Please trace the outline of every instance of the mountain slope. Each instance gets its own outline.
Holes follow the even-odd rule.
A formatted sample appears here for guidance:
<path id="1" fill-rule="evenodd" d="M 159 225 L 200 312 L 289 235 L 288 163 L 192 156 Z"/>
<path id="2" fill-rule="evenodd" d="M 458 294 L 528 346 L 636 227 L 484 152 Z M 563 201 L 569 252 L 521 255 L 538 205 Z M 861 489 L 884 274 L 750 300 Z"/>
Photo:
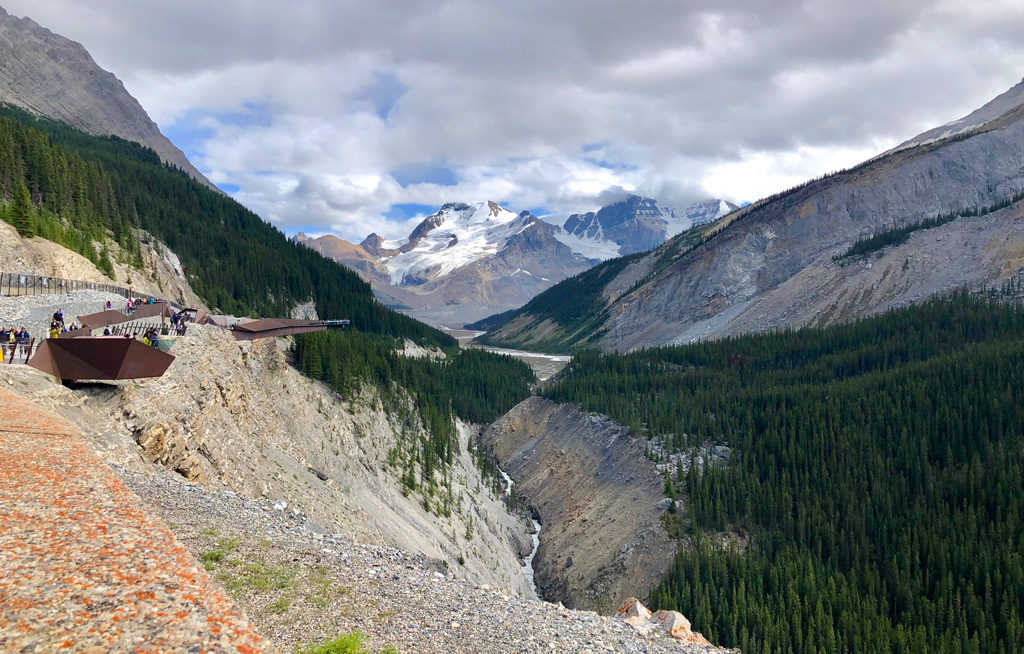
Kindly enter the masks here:
<path id="1" fill-rule="evenodd" d="M 296 240 L 342 263 L 357 272 L 372 285 L 381 301 L 412 316 L 439 323 L 461 326 L 464 322 L 519 306 L 557 281 L 590 267 L 595 262 L 576 253 L 557 239 L 558 228 L 542 221 L 527 212 L 516 214 L 491 201 L 472 204 L 450 203 L 422 221 L 405 240 L 387 241 L 373 233 L 358 246 L 330 235 L 312 239 L 297 236 Z"/>
<path id="2" fill-rule="evenodd" d="M 564 350 L 586 344 L 617 350 L 812 324 L 825 324 L 872 314 L 958 287 L 999 284 L 1024 266 L 1024 208 L 1019 202 L 990 213 L 987 209 L 1024 189 L 1024 106 L 1007 100 L 1024 101 L 1024 89 L 1019 85 L 974 115 L 997 115 L 966 132 L 935 142 L 930 140 L 885 154 L 847 171 L 831 175 L 745 207 L 708 226 L 694 228 L 648 254 L 634 260 L 599 285 L 588 325 L 562 324 L 548 312 L 529 308 L 504 317 L 486 337 L 492 343 L 531 348 L 552 340 Z M 946 214 L 964 214 L 935 228 L 916 231 L 903 241 L 861 258 L 840 258 L 854 243 L 882 232 Z M 570 299 L 571 291 L 555 286 L 542 304 L 549 307 Z"/>
<path id="3" fill-rule="evenodd" d="M 289 242 L 282 233 L 227 196 L 199 184 L 179 171 L 165 167 L 154 151 L 116 137 L 95 137 L 51 120 L 36 117 L 9 107 L 0 112 L 0 217 L 10 219 L 13 210 L 8 200 L 21 188 L 31 189 L 32 204 L 27 215 L 30 230 L 54 230 L 85 241 L 86 249 L 103 234 L 120 242 L 129 240 L 135 227 L 149 232 L 176 253 L 192 288 L 211 307 L 238 314 L 288 315 L 295 306 L 312 300 L 321 318 L 349 318 L 363 331 L 423 340 L 438 344 L 453 344 L 446 335 L 385 308 L 374 299 L 369 287 L 353 273 L 310 250 Z"/>
<path id="4" fill-rule="evenodd" d="M 162 133 L 135 98 L 128 93 L 121 81 L 111 73 L 100 68 L 83 46 L 40 26 L 29 18 L 18 18 L 10 15 L 0 6 L 0 104 L 7 103 L 21 107 L 33 113 L 51 117 L 94 135 L 113 135 L 142 144 L 154 150 L 164 162 L 182 169 L 195 179 L 210 187 L 215 188 Z"/>
<path id="5" fill-rule="evenodd" d="M 1019 518 L 1024 502 L 1021 474 L 1024 419 L 1024 309 L 1019 302 L 1021 285 L 1016 283 L 990 299 L 962 293 L 845 324 L 615 354 L 581 353 L 542 393 L 555 402 L 570 402 L 633 427 L 639 449 L 659 463 L 668 497 L 678 495 L 685 510 L 666 517 L 666 527 L 683 541 L 668 574 L 651 595 L 651 604 L 682 610 L 707 638 L 751 652 L 1024 652 L 1024 571 L 1019 553 L 1024 527 Z M 706 449 L 728 452 L 727 465 L 707 465 Z"/>

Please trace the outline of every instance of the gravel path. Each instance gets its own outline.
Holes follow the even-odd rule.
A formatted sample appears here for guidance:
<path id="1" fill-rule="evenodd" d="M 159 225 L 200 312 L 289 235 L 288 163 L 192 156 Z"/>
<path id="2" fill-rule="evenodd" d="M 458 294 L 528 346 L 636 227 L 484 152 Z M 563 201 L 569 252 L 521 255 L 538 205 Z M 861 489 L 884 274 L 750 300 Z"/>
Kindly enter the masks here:
<path id="1" fill-rule="evenodd" d="M 80 290 L 65 294 L 22 296 L 0 296 L 0 325 L 28 328 L 31 335 L 36 338 L 45 338 L 54 312 L 61 308 L 64 310 L 66 324 L 79 323 L 78 316 L 97 312 L 103 310 L 107 301 L 111 301 L 114 308 L 123 308 L 126 299 L 113 293 L 90 290 Z"/>
<path id="2" fill-rule="evenodd" d="M 0 652 L 52 652 L 65 649 L 77 652 L 236 652 L 240 654 L 273 651 L 273 647 L 255 633 L 236 607 L 159 520 L 151 518 L 135 497 L 68 424 L 5 389 L 0 391 L 0 542 Z"/>
<path id="3" fill-rule="evenodd" d="M 118 469 L 126 483 L 167 521 L 176 535 L 233 595 L 259 630 L 284 651 L 293 651 L 296 646 L 323 642 L 345 632 L 359 631 L 368 637 L 367 645 L 374 653 L 390 646 L 404 653 L 439 653 L 484 652 L 491 654 L 550 652 L 601 652 L 648 653 L 713 652 L 721 650 L 678 643 L 661 633 L 645 638 L 621 621 L 534 600 L 521 600 L 483 587 L 477 588 L 452 580 L 443 568 L 421 556 L 412 556 L 395 549 L 357 544 L 345 534 L 324 534 L 303 515 L 267 500 L 249 501 L 231 492 L 214 492 L 199 486 Z"/>

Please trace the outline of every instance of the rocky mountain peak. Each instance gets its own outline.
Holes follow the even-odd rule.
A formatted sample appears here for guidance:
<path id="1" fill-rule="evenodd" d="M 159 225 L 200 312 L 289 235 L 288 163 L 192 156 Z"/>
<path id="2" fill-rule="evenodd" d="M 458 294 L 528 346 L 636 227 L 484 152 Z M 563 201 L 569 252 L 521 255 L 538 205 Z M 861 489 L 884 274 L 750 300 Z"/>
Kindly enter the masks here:
<path id="1" fill-rule="evenodd" d="M 678 209 L 660 206 L 654 199 L 637 195 L 629 195 L 624 199 L 605 206 L 597 211 L 570 215 L 562 227 L 569 236 L 563 240 L 572 247 L 574 237 L 583 241 L 578 247 L 583 252 L 592 251 L 597 259 L 649 250 L 662 244 L 670 237 L 687 229 L 693 225 L 713 221 L 738 207 L 734 204 L 717 199 L 700 202 Z M 610 254 L 599 255 L 608 251 L 607 243 L 613 243 Z"/>
<path id="2" fill-rule="evenodd" d="M 413 248 L 417 242 L 443 223 L 444 219 L 443 215 L 447 207 L 454 207 L 459 205 L 445 205 L 441 211 L 426 218 L 416 227 L 410 235 L 407 243 L 402 246 L 404 252 Z M 461 209 L 448 209 L 457 211 Z M 470 207 L 461 205 L 467 209 Z"/>
<path id="3" fill-rule="evenodd" d="M 136 99 L 132 97 L 116 76 L 98 66 L 84 46 L 40 26 L 29 18 L 17 18 L 0 8 L 0 104 L 10 104 L 65 123 L 92 134 L 117 136 L 153 148 L 164 162 L 180 168 L 198 181 L 216 189 L 161 132 Z"/>
<path id="4" fill-rule="evenodd" d="M 385 243 L 385 239 L 377 233 L 371 233 L 359 244 L 365 251 L 375 256 L 379 256 L 387 250 L 384 245 Z"/>

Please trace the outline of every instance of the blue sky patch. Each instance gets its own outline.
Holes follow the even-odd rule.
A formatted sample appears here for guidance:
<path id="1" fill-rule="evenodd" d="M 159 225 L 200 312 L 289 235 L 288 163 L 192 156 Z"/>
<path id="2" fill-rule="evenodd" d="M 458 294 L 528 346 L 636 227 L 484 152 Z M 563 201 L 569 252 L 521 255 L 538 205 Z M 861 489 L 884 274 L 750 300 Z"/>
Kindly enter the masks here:
<path id="1" fill-rule="evenodd" d="M 435 163 L 416 163 L 402 166 L 389 172 L 399 185 L 404 188 L 416 184 L 435 184 L 443 186 L 455 186 L 459 181 L 454 169 Z"/>
<path id="2" fill-rule="evenodd" d="M 585 157 L 584 160 L 596 166 L 610 170 L 617 171 L 636 171 L 640 169 L 639 166 L 622 162 L 618 162 L 588 157 Z"/>
<path id="3" fill-rule="evenodd" d="M 394 73 L 383 71 L 376 73 L 372 82 L 364 88 L 357 101 L 367 104 L 376 115 L 386 121 L 397 103 L 404 96 L 408 89 L 398 78 Z"/>
<path id="4" fill-rule="evenodd" d="M 408 219 L 420 214 L 429 214 L 434 212 L 438 208 L 430 205 L 411 203 L 398 203 L 390 206 L 388 210 L 383 215 L 390 220 L 397 220 L 399 221 Z"/>

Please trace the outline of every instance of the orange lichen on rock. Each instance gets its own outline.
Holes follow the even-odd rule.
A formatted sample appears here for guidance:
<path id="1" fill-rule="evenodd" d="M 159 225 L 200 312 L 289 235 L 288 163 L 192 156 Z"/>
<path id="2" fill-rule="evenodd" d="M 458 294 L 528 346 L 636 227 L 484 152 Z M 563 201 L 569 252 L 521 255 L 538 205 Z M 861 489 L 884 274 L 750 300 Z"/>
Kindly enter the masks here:
<path id="1" fill-rule="evenodd" d="M 691 624 L 680 612 L 660 610 L 652 614 L 636 597 L 630 597 L 621 604 L 615 615 L 641 633 L 648 634 L 656 628 L 660 629 L 670 636 L 685 643 L 701 645 L 711 645 L 699 632 L 692 631 Z"/>
<path id="2" fill-rule="evenodd" d="M 241 612 L 178 542 L 164 524 L 141 509 L 141 503 L 65 421 L 14 394 L 0 388 L 0 520 L 0 639 L 0 651 L 73 649 L 77 651 L 178 651 L 197 647 L 202 651 L 266 652 L 275 649 L 253 630 Z"/>

